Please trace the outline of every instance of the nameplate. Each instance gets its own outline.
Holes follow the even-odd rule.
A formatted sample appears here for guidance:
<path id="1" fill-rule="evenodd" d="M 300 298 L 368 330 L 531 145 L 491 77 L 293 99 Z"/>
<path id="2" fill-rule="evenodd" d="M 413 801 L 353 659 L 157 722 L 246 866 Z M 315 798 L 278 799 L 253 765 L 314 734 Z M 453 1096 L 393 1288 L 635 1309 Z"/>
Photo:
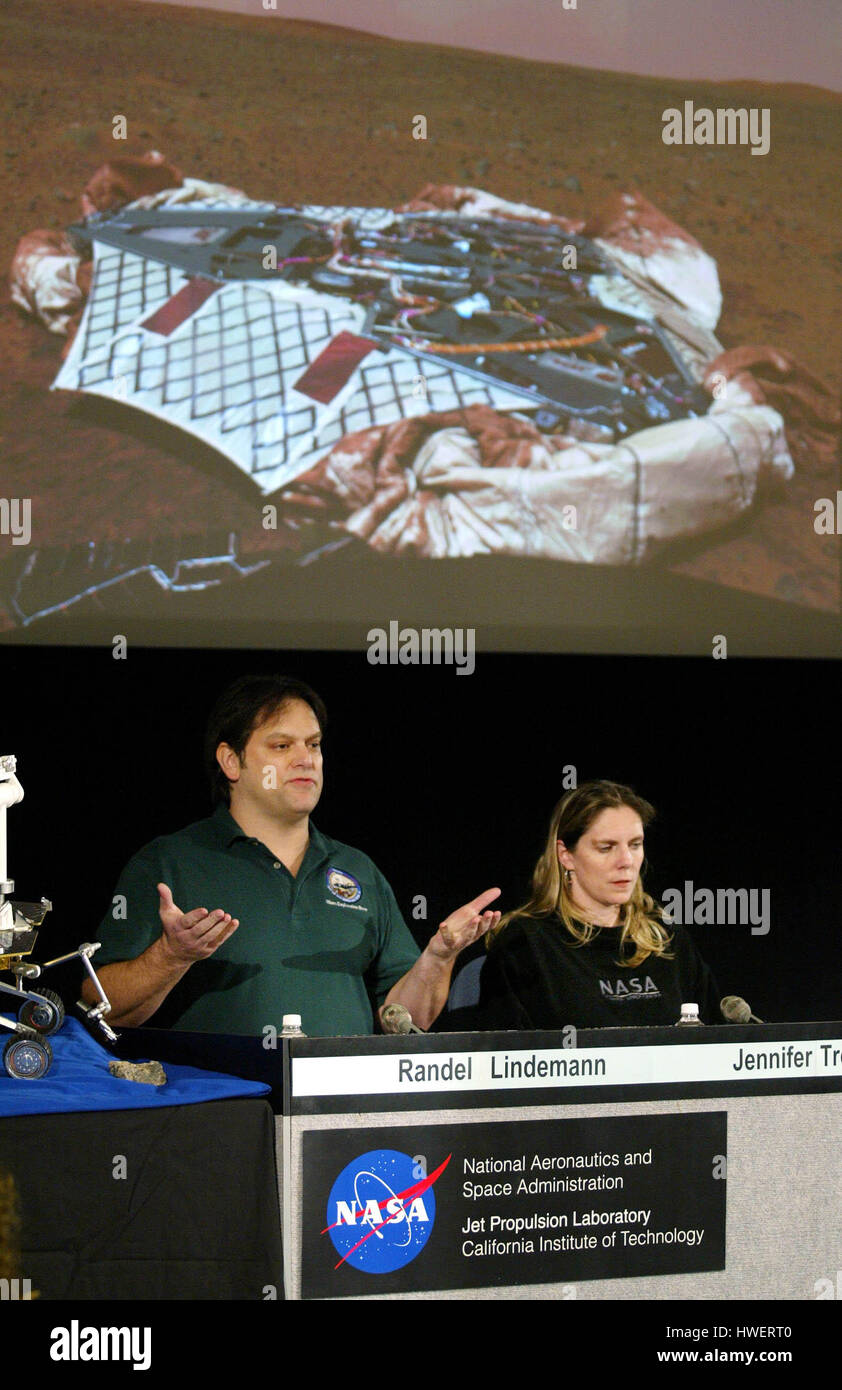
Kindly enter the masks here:
<path id="1" fill-rule="evenodd" d="M 842 1038 L 808 1038 L 795 1041 L 704 1043 L 594 1047 L 545 1047 L 480 1050 L 415 1051 L 292 1058 L 291 1086 L 293 1100 L 327 1097 L 391 1096 L 397 1098 L 437 1092 L 544 1091 L 730 1083 L 748 1088 L 770 1082 L 818 1082 L 842 1078 Z"/>

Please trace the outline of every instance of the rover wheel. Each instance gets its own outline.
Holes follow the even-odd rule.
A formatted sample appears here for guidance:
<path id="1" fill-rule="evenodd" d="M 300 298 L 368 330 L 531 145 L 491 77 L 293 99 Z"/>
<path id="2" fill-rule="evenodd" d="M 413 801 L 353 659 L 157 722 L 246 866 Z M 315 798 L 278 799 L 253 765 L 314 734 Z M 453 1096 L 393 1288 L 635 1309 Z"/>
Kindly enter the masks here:
<path id="1" fill-rule="evenodd" d="M 27 999 L 19 1009 L 18 1018 L 20 1022 L 42 1034 L 47 1035 L 54 1033 L 60 1029 L 65 1017 L 64 1005 L 60 997 L 50 989 L 39 990 L 39 1003 Z"/>
<path id="2" fill-rule="evenodd" d="M 13 1078 L 22 1079 L 39 1079 L 45 1075 L 49 1069 L 52 1061 L 52 1050 L 46 1040 L 21 1037 L 13 1037 L 6 1043 L 3 1053 L 3 1060 L 6 1072 Z"/>

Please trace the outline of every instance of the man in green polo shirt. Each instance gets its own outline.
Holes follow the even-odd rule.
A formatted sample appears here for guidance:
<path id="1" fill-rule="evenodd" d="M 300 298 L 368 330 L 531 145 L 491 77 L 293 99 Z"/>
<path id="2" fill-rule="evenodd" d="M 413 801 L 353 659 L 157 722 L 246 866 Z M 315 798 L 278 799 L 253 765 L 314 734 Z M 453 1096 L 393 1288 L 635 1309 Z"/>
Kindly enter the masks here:
<path id="1" fill-rule="evenodd" d="M 150 843 L 127 864 L 115 891 L 112 910 L 103 920 L 97 969 L 112 1004 L 110 1023 L 136 1027 L 148 1021 L 187 1030 L 255 1034 L 268 1025 L 279 1027 L 284 1013 L 301 1013 L 303 1030 L 308 1036 L 365 1034 L 373 1031 L 372 1005 L 402 1004 L 421 1028 L 429 1028 L 445 1004 L 457 954 L 498 922 L 501 913 L 485 910 L 500 892 L 492 888 L 447 917 L 420 955 L 385 878 L 366 855 L 319 832 L 309 819 L 322 791 L 322 737 L 327 717 L 321 699 L 303 683 L 282 677 L 243 677 L 223 692 L 208 721 L 206 758 L 217 805 L 212 816 Z M 93 988 L 86 982 L 83 993 L 93 1003 Z"/>

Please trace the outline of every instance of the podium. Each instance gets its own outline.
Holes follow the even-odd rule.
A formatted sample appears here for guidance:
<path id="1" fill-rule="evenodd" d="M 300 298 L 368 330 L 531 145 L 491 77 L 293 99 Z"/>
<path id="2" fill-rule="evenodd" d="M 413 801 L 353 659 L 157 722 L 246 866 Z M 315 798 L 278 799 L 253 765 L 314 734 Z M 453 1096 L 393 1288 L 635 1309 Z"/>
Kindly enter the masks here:
<path id="1" fill-rule="evenodd" d="M 814 1299 L 827 1296 L 842 1266 L 842 1023 L 608 1029 L 573 1032 L 439 1034 L 404 1037 L 285 1039 L 279 1052 L 284 1107 L 277 1122 L 286 1297 L 290 1298 L 621 1299 Z"/>

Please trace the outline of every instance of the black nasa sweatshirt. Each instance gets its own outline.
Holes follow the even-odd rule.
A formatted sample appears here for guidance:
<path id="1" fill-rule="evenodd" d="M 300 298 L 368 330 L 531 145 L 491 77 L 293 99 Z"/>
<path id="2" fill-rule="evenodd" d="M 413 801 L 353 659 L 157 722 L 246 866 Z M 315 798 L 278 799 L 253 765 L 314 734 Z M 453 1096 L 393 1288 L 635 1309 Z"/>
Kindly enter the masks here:
<path id="1" fill-rule="evenodd" d="M 480 976 L 479 1029 L 563 1029 L 566 1025 L 588 1028 L 675 1024 L 679 1020 L 682 1003 L 696 1002 L 703 1024 L 721 1023 L 717 984 L 689 936 L 680 926 L 670 924 L 672 960 L 652 953 L 636 966 L 618 964 L 619 928 L 603 928 L 587 945 L 578 945 L 560 918 L 517 918 L 508 924 L 491 946 Z"/>

